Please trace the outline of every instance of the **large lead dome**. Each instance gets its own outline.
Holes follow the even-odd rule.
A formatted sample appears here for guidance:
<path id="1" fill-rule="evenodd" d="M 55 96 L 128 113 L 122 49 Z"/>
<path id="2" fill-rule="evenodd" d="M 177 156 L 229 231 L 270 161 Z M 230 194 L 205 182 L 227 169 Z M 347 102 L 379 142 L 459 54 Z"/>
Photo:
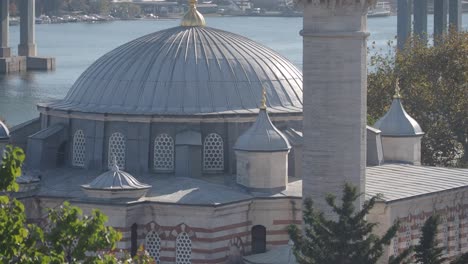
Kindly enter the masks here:
<path id="1" fill-rule="evenodd" d="M 257 112 L 262 96 L 262 86 L 266 86 L 269 111 L 274 113 L 287 112 L 302 113 L 302 73 L 288 60 L 274 51 L 242 36 L 209 27 L 186 27 L 180 26 L 146 35 L 121 46 L 101 57 L 81 75 L 64 99 L 47 105 L 51 109 L 69 111 L 117 114 L 148 115 L 235 114 Z"/>

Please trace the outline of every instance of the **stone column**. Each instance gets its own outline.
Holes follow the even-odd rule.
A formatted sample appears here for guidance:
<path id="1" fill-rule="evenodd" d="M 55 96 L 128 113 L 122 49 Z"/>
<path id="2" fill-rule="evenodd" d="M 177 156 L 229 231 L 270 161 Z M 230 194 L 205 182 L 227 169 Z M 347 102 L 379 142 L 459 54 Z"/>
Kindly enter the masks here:
<path id="1" fill-rule="evenodd" d="M 427 20 L 428 12 L 428 1 L 426 0 L 414 0 L 414 31 L 415 35 L 421 39 L 427 40 L 427 28 L 428 24 Z"/>
<path id="2" fill-rule="evenodd" d="M 444 35 L 446 33 L 447 29 L 447 0 L 434 0 L 434 36 L 436 37 L 440 37 Z"/>
<path id="3" fill-rule="evenodd" d="M 460 0 L 449 0 L 449 21 L 450 27 L 454 27 L 452 28 L 457 31 L 461 31 L 462 29 L 462 1 Z"/>
<path id="4" fill-rule="evenodd" d="M 410 0 L 396 0 L 398 1 L 397 5 L 398 9 L 397 16 L 397 46 L 399 50 L 405 49 L 404 48 L 406 43 L 411 33 L 411 4 Z"/>
<path id="5" fill-rule="evenodd" d="M 9 0 L 1 0 L 0 3 L 0 57 L 10 57 L 11 55 L 11 50 L 8 45 L 9 45 Z"/>
<path id="6" fill-rule="evenodd" d="M 314 202 L 315 206 L 329 216 L 333 216 L 324 199 L 327 193 L 331 193 L 341 197 L 344 182 L 357 186 L 360 192 L 365 193 L 366 143 L 367 49 L 367 7 L 372 0 L 351 1 L 315 0 L 310 1 L 304 0 L 304 16 L 303 29 L 300 33 L 303 37 L 303 74 L 304 78 L 303 95 L 303 132 L 304 138 L 302 172 L 304 198 L 310 197 Z M 357 205 L 358 210 L 365 197 L 361 197 Z"/>
<path id="7" fill-rule="evenodd" d="M 33 57 L 36 56 L 35 31 L 35 0 L 20 0 L 19 5 L 21 18 L 20 25 L 20 43 L 18 47 L 18 54 L 21 56 Z"/>

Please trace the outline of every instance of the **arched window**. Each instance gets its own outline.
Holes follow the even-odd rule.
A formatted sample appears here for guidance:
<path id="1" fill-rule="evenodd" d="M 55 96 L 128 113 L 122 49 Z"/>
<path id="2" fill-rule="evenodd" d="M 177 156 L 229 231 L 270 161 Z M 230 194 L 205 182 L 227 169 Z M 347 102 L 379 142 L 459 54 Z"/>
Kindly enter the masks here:
<path id="1" fill-rule="evenodd" d="M 264 226 L 260 225 L 255 225 L 257 226 L 252 227 L 251 233 L 252 247 L 252 254 L 266 253 L 266 229 Z"/>
<path id="2" fill-rule="evenodd" d="M 73 152 L 72 165 L 78 167 L 84 167 L 85 165 L 85 158 L 86 140 L 84 134 L 82 130 L 77 130 L 74 135 L 73 140 Z"/>
<path id="3" fill-rule="evenodd" d="M 148 253 L 156 262 L 158 264 L 160 263 L 160 254 L 161 244 L 161 240 L 158 234 L 154 231 L 150 231 L 146 236 L 145 241 L 145 248 Z"/>
<path id="4" fill-rule="evenodd" d="M 154 145 L 154 169 L 157 171 L 174 171 L 174 139 L 167 134 L 162 134 L 155 138 Z"/>
<path id="5" fill-rule="evenodd" d="M 189 264 L 191 263 L 192 243 L 187 233 L 183 232 L 177 236 L 176 241 L 176 264 Z"/>
<path id="6" fill-rule="evenodd" d="M 125 162 L 126 144 L 124 135 L 122 133 L 116 132 L 117 133 L 113 133 L 109 139 L 108 161 L 108 166 L 110 169 L 113 164 L 114 157 L 120 169 L 124 169 L 125 167 Z"/>
<path id="7" fill-rule="evenodd" d="M 215 133 L 211 133 L 205 138 L 204 143 L 204 157 L 203 162 L 205 171 L 220 171 L 224 170 L 224 149 L 223 140 L 221 136 Z"/>

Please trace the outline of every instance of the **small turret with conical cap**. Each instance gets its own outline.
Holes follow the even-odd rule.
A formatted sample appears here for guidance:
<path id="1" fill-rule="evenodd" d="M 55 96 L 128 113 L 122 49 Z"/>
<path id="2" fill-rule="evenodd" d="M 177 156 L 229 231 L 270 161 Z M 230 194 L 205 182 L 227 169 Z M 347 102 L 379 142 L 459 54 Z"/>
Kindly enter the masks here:
<path id="1" fill-rule="evenodd" d="M 405 110 L 401 101 L 402 97 L 399 85 L 399 80 L 397 80 L 392 105 L 387 113 L 375 123 L 374 127 L 381 130 L 382 143 L 384 158 L 385 162 L 389 162 L 408 163 L 418 165 L 420 164 L 421 154 L 421 139 L 424 134 L 418 122 L 411 117 Z"/>
<path id="2" fill-rule="evenodd" d="M 237 183 L 251 191 L 267 192 L 271 193 L 280 191 L 286 189 L 288 166 L 288 154 L 291 148 L 287 139 L 274 125 L 267 114 L 266 91 L 264 88 L 262 95 L 262 99 L 258 115 L 254 124 L 244 133 L 239 137 L 234 146 L 237 159 Z"/>

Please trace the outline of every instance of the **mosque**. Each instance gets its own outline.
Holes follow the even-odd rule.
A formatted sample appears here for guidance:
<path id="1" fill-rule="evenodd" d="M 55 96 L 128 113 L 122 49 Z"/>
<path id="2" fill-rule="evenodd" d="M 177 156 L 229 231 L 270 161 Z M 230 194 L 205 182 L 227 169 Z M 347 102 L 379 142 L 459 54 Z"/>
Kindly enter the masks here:
<path id="1" fill-rule="evenodd" d="M 312 65 L 326 65 L 323 55 L 335 60 L 359 65 L 350 74 L 364 76 L 366 64 L 362 47 L 367 35 L 359 33 L 359 39 L 343 31 L 356 32 L 352 27 L 365 31 L 363 12 L 352 13 L 342 12 L 340 5 L 355 5 L 350 2 L 337 3 L 332 18 L 310 11 L 313 16 L 304 18 L 304 74 L 289 61 L 274 51 L 242 36 L 205 26 L 205 19 L 196 9 L 196 1 L 190 0 L 190 7 L 179 26 L 150 34 L 127 43 L 101 57 L 82 74 L 63 99 L 38 105 L 39 117 L 9 129 L 0 123 L 0 142 L 7 142 L 23 147 L 27 152 L 26 173 L 19 178 L 21 199 L 25 203 L 29 220 L 45 226 L 46 208 L 54 208 L 66 200 L 88 212 L 97 208 L 110 217 L 108 223 L 124 235 L 117 247 L 134 253 L 141 244 L 158 263 L 292 263 L 286 226 L 302 223 L 302 196 L 316 196 L 339 189 L 343 182 L 324 177 L 312 181 L 310 175 L 323 174 L 339 169 L 362 176 L 347 179 L 365 191 L 367 197 L 381 193 L 382 197 L 368 218 L 379 223 L 377 233 L 382 233 L 397 219 L 402 220 L 402 226 L 392 244 L 386 251 L 386 258 L 417 242 L 419 229 L 425 218 L 435 211 L 443 216 L 441 240 L 447 248 L 446 255 L 453 256 L 468 250 L 468 170 L 420 166 L 420 142 L 425 133 L 415 120 L 404 110 L 402 97 L 397 89 L 390 109 L 373 127 L 367 126 L 362 115 L 365 102 L 365 78 L 354 78 L 352 82 L 343 82 L 340 63 L 332 63 L 336 74 L 309 74 Z M 325 52 L 312 52 L 308 41 L 338 41 L 342 46 L 358 39 L 354 57 L 331 56 Z M 333 82 L 358 88 L 360 92 L 350 92 L 358 101 L 334 100 L 325 84 Z M 317 15 L 321 19 L 350 19 L 351 23 L 337 30 L 339 24 L 323 23 L 311 28 L 310 21 L 317 21 Z M 321 146 L 326 143 L 330 153 L 318 152 L 311 162 L 311 146 Z M 341 162 L 330 159 L 331 148 L 336 146 L 343 153 Z M 333 111 L 352 115 L 356 110 L 361 116 L 339 119 L 334 118 Z M 307 30 L 321 28 L 340 35 L 342 39 Z M 353 144 L 353 134 L 345 132 L 356 123 L 358 144 Z M 309 164 L 323 159 L 322 170 L 311 170 Z M 342 105 L 324 115 L 320 107 L 328 107 L 334 103 Z M 314 128 L 331 129 L 327 132 L 312 133 Z M 357 155 L 346 156 L 349 150 L 356 151 Z M 274 259 L 271 254 L 277 252 L 290 252 L 280 254 Z M 323 50 L 327 45 L 312 46 Z M 327 135 L 332 140 L 322 140 Z"/>

